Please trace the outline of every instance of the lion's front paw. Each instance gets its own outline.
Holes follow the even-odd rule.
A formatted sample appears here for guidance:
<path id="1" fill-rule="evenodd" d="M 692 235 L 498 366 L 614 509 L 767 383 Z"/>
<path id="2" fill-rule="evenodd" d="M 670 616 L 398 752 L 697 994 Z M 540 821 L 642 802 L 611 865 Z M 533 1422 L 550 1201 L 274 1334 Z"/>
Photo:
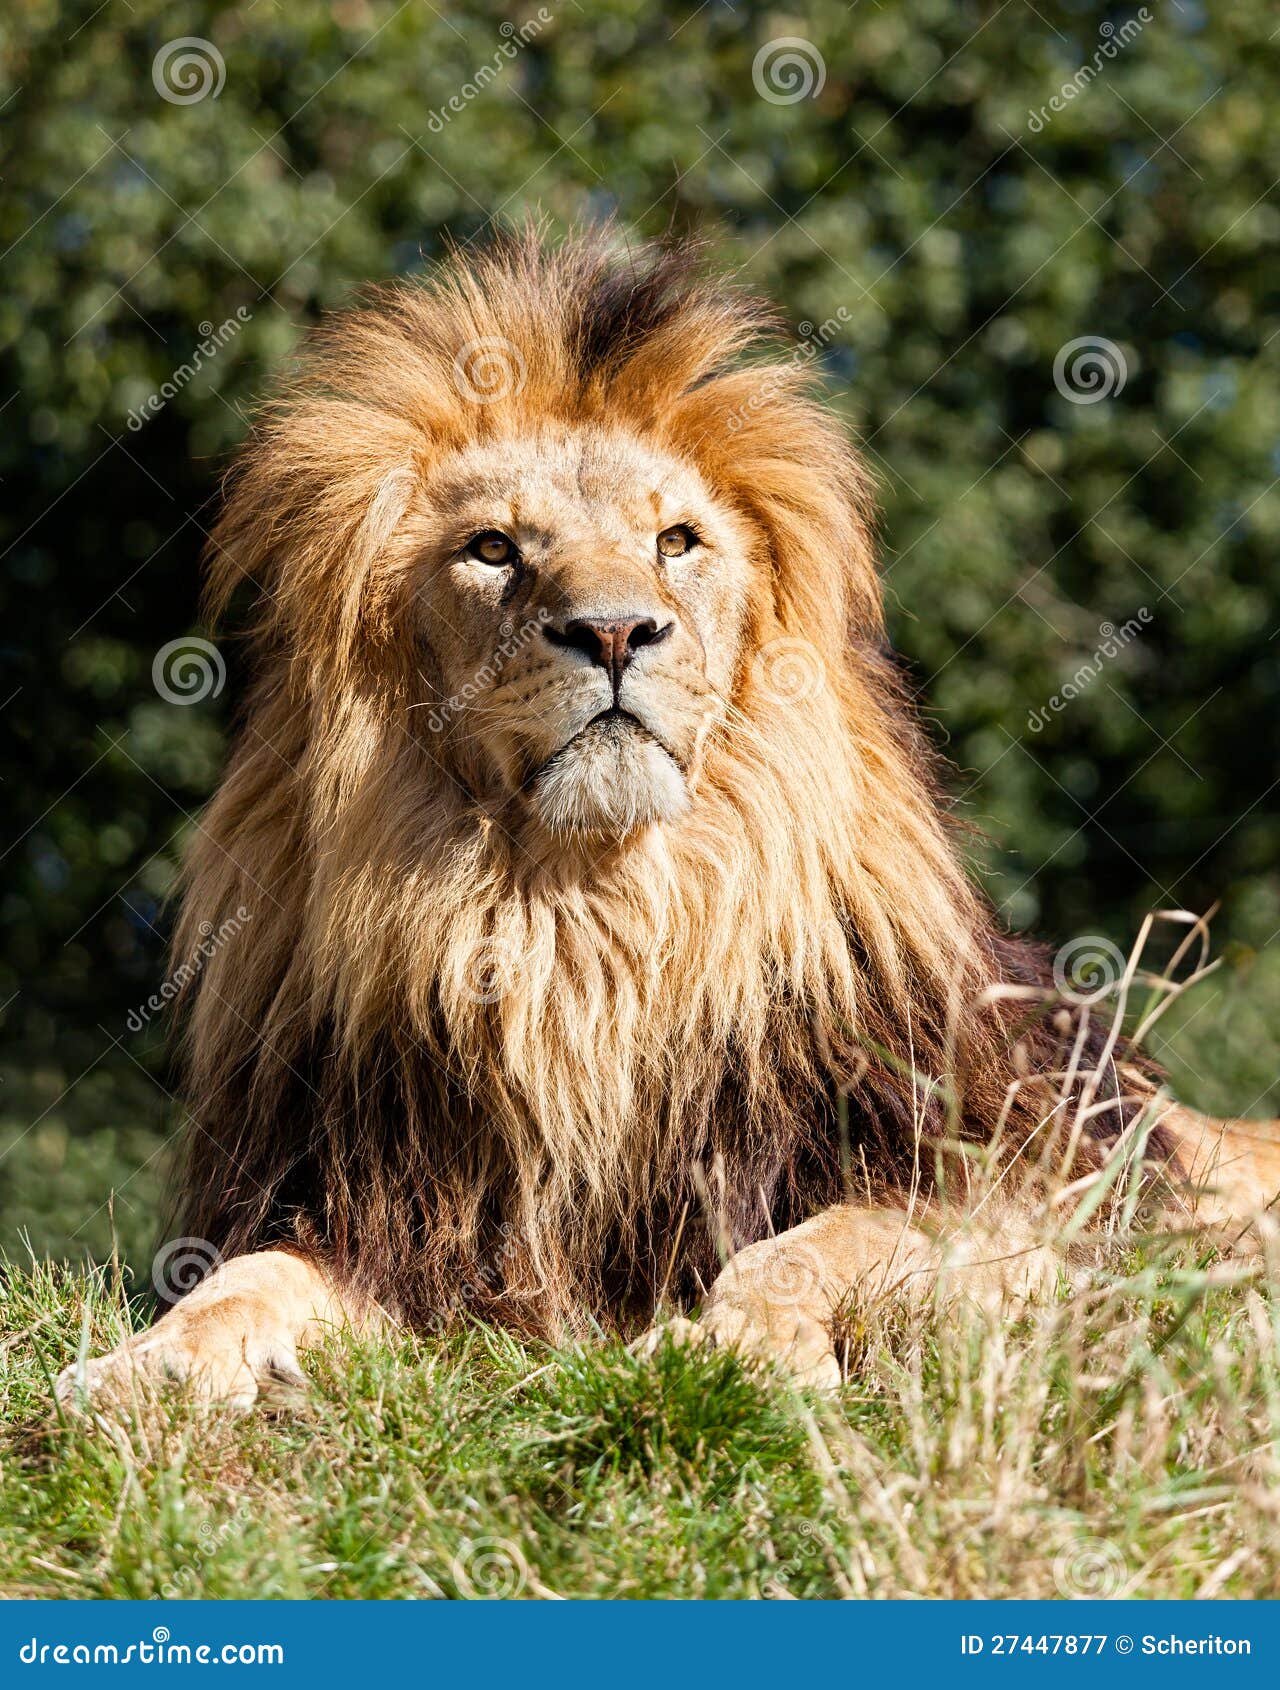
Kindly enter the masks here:
<path id="1" fill-rule="evenodd" d="M 632 1346 L 637 1354 L 652 1355 L 664 1340 L 680 1345 L 699 1345 L 733 1350 L 744 1358 L 773 1364 L 783 1369 L 797 1384 L 828 1392 L 840 1386 L 842 1377 L 829 1332 L 821 1323 L 793 1310 L 758 1311 L 722 1301 L 709 1305 L 696 1322 L 679 1315 L 650 1329 Z"/>
<path id="2" fill-rule="evenodd" d="M 58 1401 L 68 1410 L 125 1405 L 165 1382 L 180 1384 L 188 1396 L 199 1402 L 223 1403 L 236 1410 L 247 1410 L 263 1392 L 303 1388 L 305 1384 L 291 1334 L 252 1323 L 231 1298 L 224 1305 L 214 1304 L 188 1314 L 179 1306 L 146 1333 L 139 1334 L 104 1356 L 64 1368 L 55 1385 Z"/>
<path id="3" fill-rule="evenodd" d="M 645 1358 L 653 1357 L 666 1341 L 679 1346 L 693 1345 L 699 1343 L 713 1344 L 713 1338 L 695 1322 L 681 1315 L 674 1315 L 660 1321 L 649 1328 L 629 1345 L 630 1353 Z"/>

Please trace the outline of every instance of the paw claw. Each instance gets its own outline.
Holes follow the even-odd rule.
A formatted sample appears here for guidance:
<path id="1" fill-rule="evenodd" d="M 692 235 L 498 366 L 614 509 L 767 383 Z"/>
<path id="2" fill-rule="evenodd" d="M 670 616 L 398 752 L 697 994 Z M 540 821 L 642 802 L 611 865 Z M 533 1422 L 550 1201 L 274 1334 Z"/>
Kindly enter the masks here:
<path id="1" fill-rule="evenodd" d="M 630 1352 L 639 1357 L 653 1357 L 664 1344 L 682 1348 L 692 1346 L 715 1347 L 715 1336 L 700 1324 L 679 1314 L 659 1321 L 629 1345 Z"/>
<path id="2" fill-rule="evenodd" d="M 665 1341 L 674 1345 L 733 1349 L 745 1360 L 777 1364 L 796 1384 L 823 1391 L 834 1391 L 844 1382 L 827 1330 L 817 1322 L 799 1314 L 786 1322 L 758 1320 L 746 1311 L 724 1302 L 709 1306 L 697 1322 L 679 1315 L 653 1326 L 630 1346 L 633 1354 L 651 1357 Z"/>
<path id="3" fill-rule="evenodd" d="M 280 1399 L 307 1389 L 307 1381 L 299 1366 L 293 1343 L 278 1333 L 258 1334 L 228 1325 L 193 1329 L 171 1314 L 155 1328 L 131 1338 L 106 1355 L 63 1368 L 55 1383 L 55 1398 L 65 1411 L 78 1415 L 97 1409 L 127 1406 L 166 1387 L 179 1386 L 188 1399 L 203 1404 L 220 1404 L 236 1412 L 248 1411 L 265 1391 Z"/>

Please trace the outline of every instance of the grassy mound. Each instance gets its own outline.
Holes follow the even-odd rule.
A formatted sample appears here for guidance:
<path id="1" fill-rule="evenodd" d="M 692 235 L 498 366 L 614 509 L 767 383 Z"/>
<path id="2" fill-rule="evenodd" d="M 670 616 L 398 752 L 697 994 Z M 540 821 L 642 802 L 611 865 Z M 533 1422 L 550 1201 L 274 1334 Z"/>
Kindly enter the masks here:
<path id="1" fill-rule="evenodd" d="M 1008 1319 L 966 1310 L 913 1313 L 891 1302 L 871 1312 L 849 1340 L 847 1386 L 832 1399 L 799 1395 L 780 1377 L 743 1368 L 732 1356 L 669 1348 L 642 1362 L 615 1344 L 564 1354 L 523 1346 L 488 1328 L 390 1347 L 330 1348 L 311 1357 L 309 1396 L 241 1418 L 154 1396 L 121 1420 L 63 1423 L 50 1406 L 49 1379 L 87 1336 L 95 1352 L 117 1341 L 132 1317 L 119 1286 L 53 1266 L 9 1267 L 0 1280 L 0 1590 L 7 1596 L 551 1597 L 1280 1596 L 1280 1373 L 1276 1298 L 1268 1277 L 1185 1242 L 1148 1245 L 1098 1260 L 1074 1294 Z"/>

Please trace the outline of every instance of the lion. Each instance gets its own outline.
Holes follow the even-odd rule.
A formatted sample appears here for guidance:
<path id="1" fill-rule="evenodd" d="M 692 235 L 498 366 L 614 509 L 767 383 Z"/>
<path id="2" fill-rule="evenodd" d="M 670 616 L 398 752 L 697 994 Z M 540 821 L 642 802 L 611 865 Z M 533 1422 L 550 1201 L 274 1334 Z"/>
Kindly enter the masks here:
<path id="1" fill-rule="evenodd" d="M 1243 1218 L 1280 1186 L 1280 1147 L 1265 1127 L 1207 1122 L 1169 1104 L 1116 1032 L 1055 995 L 1047 954 L 1002 930 L 961 864 L 937 764 L 886 643 L 869 476 L 834 416 L 811 394 L 807 361 L 780 352 L 776 319 L 678 242 L 627 254 L 597 231 L 552 244 L 525 230 L 371 295 L 321 327 L 234 465 L 208 551 L 210 621 L 249 599 L 249 692 L 225 777 L 195 833 L 175 941 L 178 958 L 239 911 L 236 936 L 203 958 L 183 989 L 186 1137 L 177 1229 L 219 1265 L 148 1330 L 60 1378 L 63 1400 L 107 1397 L 141 1372 L 241 1406 L 299 1372 L 298 1351 L 331 1330 L 433 1329 L 464 1314 L 558 1343 L 599 1331 L 697 1338 L 782 1364 L 803 1384 L 839 1383 L 832 1328 L 839 1310 L 887 1285 L 952 1283 L 977 1295 L 1034 1296 L 1055 1270 L 1026 1198 L 995 1182 L 967 1228 L 943 1171 L 994 1165 L 1068 1117 L 1072 1166 L 1098 1168 L 1135 1134 L 1165 1181 Z"/>

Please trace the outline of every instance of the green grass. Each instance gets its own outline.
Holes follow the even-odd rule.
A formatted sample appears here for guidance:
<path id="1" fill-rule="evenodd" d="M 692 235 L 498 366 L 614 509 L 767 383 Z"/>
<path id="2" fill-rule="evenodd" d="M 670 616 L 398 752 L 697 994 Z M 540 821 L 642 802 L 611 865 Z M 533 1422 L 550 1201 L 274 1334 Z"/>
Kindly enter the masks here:
<path id="1" fill-rule="evenodd" d="M 1075 1294 L 1015 1318 L 881 1306 L 849 1336 L 849 1383 L 835 1399 L 807 1397 L 725 1355 L 666 1349 L 642 1362 L 615 1345 L 553 1354 L 484 1328 L 394 1347 L 331 1348 L 311 1358 L 312 1391 L 304 1401 L 239 1418 L 167 1397 L 141 1404 L 126 1420 L 63 1424 L 50 1407 L 49 1376 L 74 1356 L 85 1324 L 95 1351 L 118 1340 L 130 1314 L 104 1279 L 44 1266 L 8 1269 L 0 1285 L 0 1592 L 7 1596 L 467 1597 L 472 1595 L 678 1597 L 835 1596 L 1280 1595 L 1280 1317 L 1268 1277 L 1182 1243 L 1100 1256 Z"/>

